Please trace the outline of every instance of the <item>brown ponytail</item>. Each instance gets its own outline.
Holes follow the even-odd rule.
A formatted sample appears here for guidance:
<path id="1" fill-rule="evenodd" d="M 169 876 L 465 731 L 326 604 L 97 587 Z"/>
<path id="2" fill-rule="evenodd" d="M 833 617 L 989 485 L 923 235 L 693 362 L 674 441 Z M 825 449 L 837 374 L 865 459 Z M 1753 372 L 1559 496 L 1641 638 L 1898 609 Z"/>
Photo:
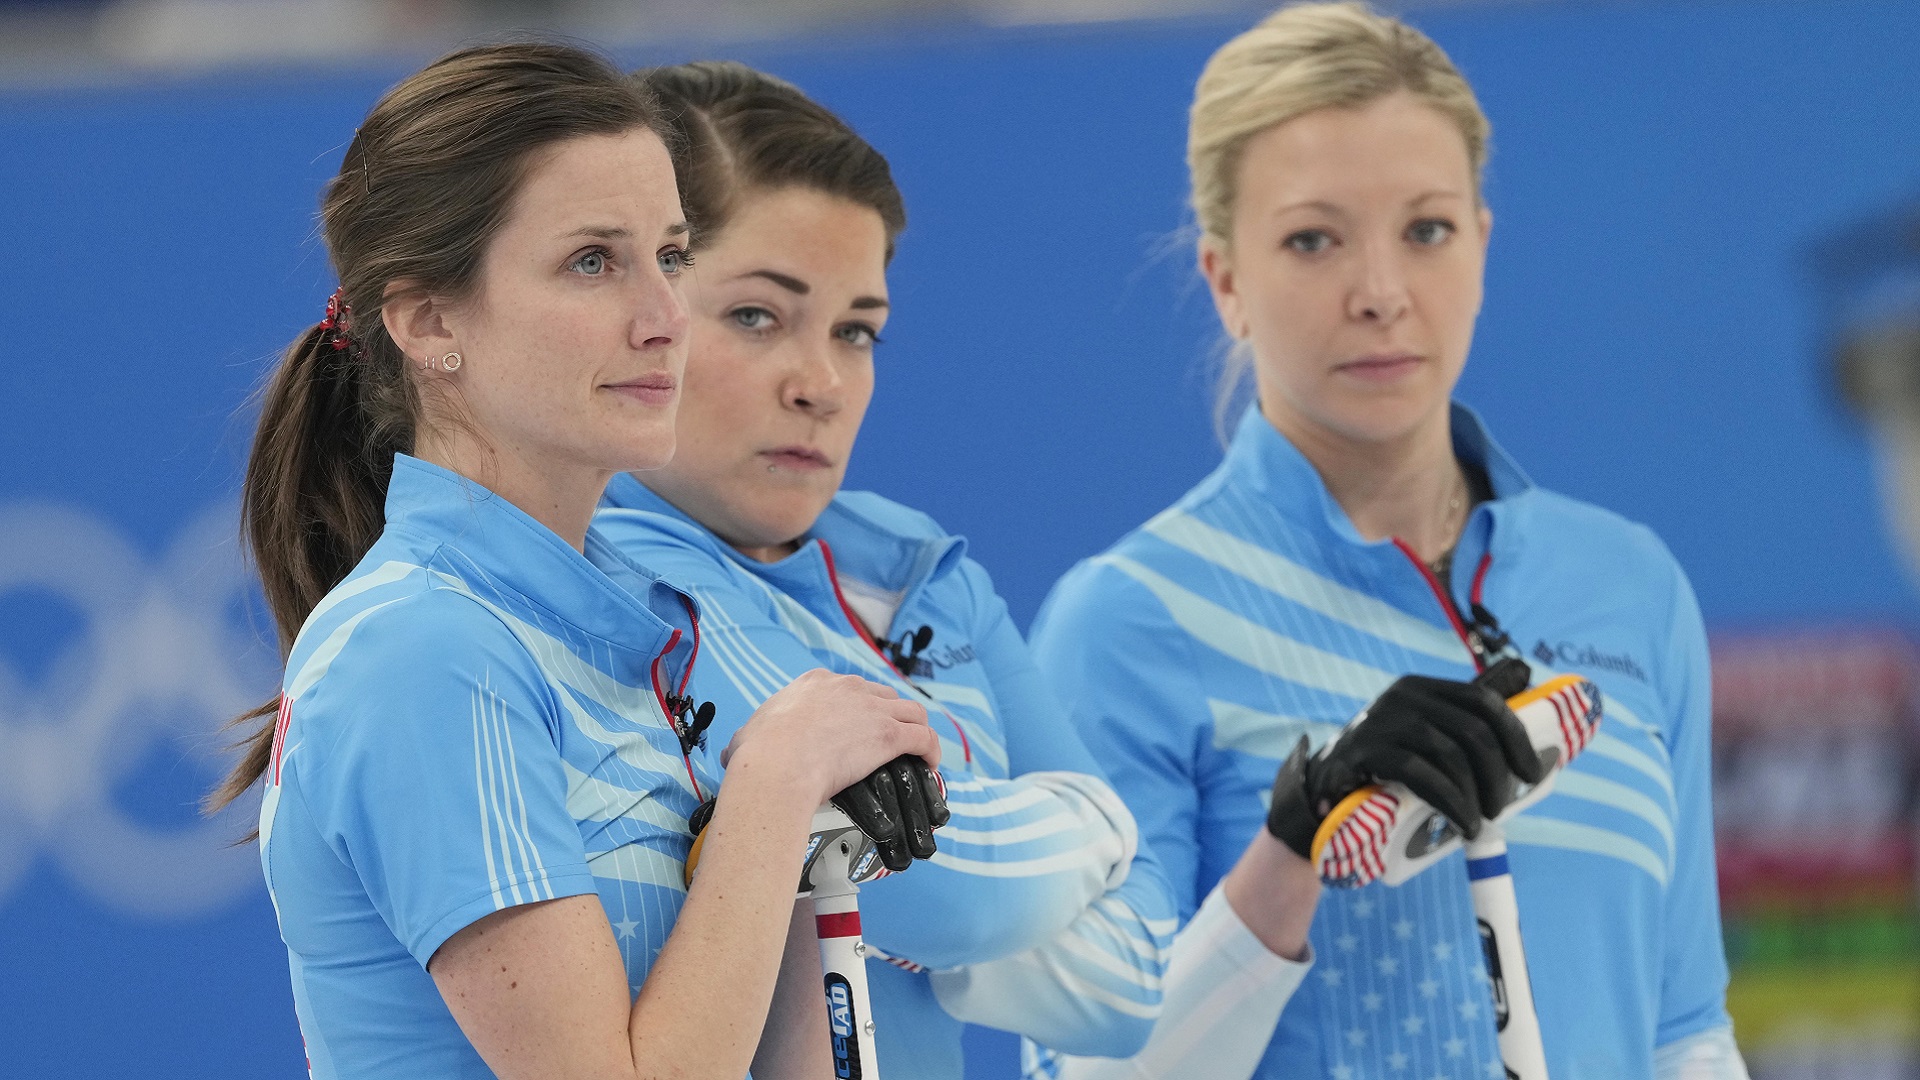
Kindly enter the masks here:
<path id="1" fill-rule="evenodd" d="M 425 294 L 455 302 L 472 294 L 487 246 L 508 215 L 534 153 L 563 139 L 648 128 L 673 145 L 675 136 L 649 93 L 596 55 L 565 45 L 523 42 L 466 49 L 447 56 L 391 89 L 372 109 L 349 146 L 339 174 L 328 184 L 322 203 L 323 234 L 349 314 L 337 328 L 317 324 L 292 344 L 266 388 L 242 494 L 243 531 L 262 579 L 284 660 L 307 616 L 368 552 L 384 527 L 384 505 L 395 452 L 411 451 L 423 404 L 404 357 L 385 330 L 380 311 L 391 297 Z M 214 811 L 237 798 L 263 775 L 271 755 L 276 699 L 233 721 L 253 728 L 243 741 L 243 760 L 205 802 Z"/>

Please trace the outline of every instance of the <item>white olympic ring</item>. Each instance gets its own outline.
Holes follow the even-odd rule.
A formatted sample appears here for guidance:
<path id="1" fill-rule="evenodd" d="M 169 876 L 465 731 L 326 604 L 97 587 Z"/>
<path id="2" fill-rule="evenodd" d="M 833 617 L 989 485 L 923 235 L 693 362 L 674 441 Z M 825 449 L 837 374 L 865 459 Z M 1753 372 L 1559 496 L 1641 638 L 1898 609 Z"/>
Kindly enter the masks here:
<path id="1" fill-rule="evenodd" d="M 136 820 L 114 799 L 114 787 L 161 752 L 205 766 L 183 772 L 217 778 L 231 761 L 224 721 L 267 699 L 275 685 L 276 657 L 263 629 L 246 625 L 244 612 L 252 584 L 241 559 L 231 503 L 204 513 L 187 526 L 157 563 L 145 559 L 119 531 L 79 508 L 48 503 L 0 503 L 0 597 L 26 590 L 51 594 L 78 610 L 83 629 L 32 685 L 0 654 L 0 901 L 8 897 L 41 851 L 54 860 L 72 883 L 115 910 L 152 918 L 188 918 L 220 909 L 261 884 L 257 850 L 234 845 L 257 812 L 257 799 L 244 799 L 216 816 L 177 827 Z"/>

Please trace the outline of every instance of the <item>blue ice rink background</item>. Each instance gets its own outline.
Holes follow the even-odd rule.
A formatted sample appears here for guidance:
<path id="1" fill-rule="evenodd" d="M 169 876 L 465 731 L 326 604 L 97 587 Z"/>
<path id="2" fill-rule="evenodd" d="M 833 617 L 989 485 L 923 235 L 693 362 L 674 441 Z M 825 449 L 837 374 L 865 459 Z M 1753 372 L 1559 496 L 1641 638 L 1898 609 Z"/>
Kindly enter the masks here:
<path id="1" fill-rule="evenodd" d="M 270 649 L 250 623 L 229 540 L 233 495 L 252 425 L 242 405 L 287 339 L 316 320 L 334 283 L 313 231 L 317 194 L 372 99 L 408 69 L 395 65 L 0 94 L 0 1077 L 282 1077 L 303 1068 L 284 959 L 252 849 L 220 850 L 247 822 L 196 825 L 191 801 L 219 772 L 212 721 L 273 686 Z M 1920 192 L 1920 4 L 1757 2 L 1519 6 L 1417 16 L 1470 75 L 1496 128 L 1488 194 L 1496 215 L 1485 311 L 1462 393 L 1539 481 L 1653 525 L 1688 567 L 1713 628 L 1879 621 L 1914 629 L 1920 612 L 1879 521 L 1867 445 L 1827 387 L 1807 247 L 1832 228 Z M 1204 59 L 1243 19 L 1066 29 L 968 30 L 721 50 L 790 77 L 840 111 L 892 159 L 912 219 L 891 274 L 895 313 L 880 351 L 878 392 L 849 481 L 922 507 L 971 540 L 1024 624 L 1055 577 L 1173 499 L 1215 463 L 1206 362 L 1218 332 L 1182 239 L 1187 94 Z M 982 1035 L 974 1077 L 1012 1075 L 1009 1041 Z M 691 58 L 663 50 L 621 57 L 636 64 Z"/>

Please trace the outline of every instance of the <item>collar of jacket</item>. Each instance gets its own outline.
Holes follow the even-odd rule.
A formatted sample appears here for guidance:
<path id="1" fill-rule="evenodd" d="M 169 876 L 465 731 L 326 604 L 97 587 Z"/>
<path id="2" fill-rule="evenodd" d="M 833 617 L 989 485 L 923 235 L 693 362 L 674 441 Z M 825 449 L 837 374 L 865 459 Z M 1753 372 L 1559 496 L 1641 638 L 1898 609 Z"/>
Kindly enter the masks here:
<path id="1" fill-rule="evenodd" d="M 1233 484 L 1266 494 L 1280 507 L 1312 506 L 1319 512 L 1310 516 L 1331 536 L 1362 546 L 1379 546 L 1390 541 L 1369 542 L 1357 530 L 1344 508 L 1334 499 L 1318 471 L 1294 445 L 1263 417 L 1257 407 L 1249 407 L 1238 426 L 1223 463 L 1226 478 Z M 1493 488 L 1495 503 L 1502 503 L 1533 490 L 1534 485 L 1513 459 L 1494 441 L 1481 420 L 1470 408 L 1456 402 L 1451 405 L 1451 432 L 1454 451 L 1460 460 L 1483 467 Z"/>
<path id="2" fill-rule="evenodd" d="M 669 648 L 691 662 L 696 613 L 693 598 L 629 559 L 590 527 L 587 533 L 584 554 L 502 496 L 460 474 L 402 453 L 396 454 L 385 505 L 387 528 L 425 536 L 441 544 L 441 569 L 468 580 L 469 586 L 488 592 L 504 592 L 587 633 L 625 647 L 657 654 Z"/>
<path id="3" fill-rule="evenodd" d="M 817 613 L 839 610 L 839 598 L 828 570 L 828 559 L 839 574 L 903 595 L 900 610 L 905 611 L 923 588 L 958 569 L 966 553 L 966 538 L 945 533 L 926 516 L 868 492 L 839 492 L 805 535 L 798 551 L 769 564 L 742 554 L 628 473 L 621 473 L 610 483 L 602 505 L 665 515 L 693 527 L 708 541 L 709 547 L 742 568 L 798 600 Z"/>

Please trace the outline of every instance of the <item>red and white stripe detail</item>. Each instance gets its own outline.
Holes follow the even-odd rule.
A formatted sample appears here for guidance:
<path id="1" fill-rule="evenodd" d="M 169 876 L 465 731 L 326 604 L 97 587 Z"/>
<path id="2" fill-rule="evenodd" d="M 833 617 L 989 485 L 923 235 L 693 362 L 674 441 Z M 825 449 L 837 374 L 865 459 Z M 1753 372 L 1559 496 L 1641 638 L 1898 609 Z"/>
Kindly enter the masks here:
<path id="1" fill-rule="evenodd" d="M 275 723 L 269 767 L 271 784 L 280 785 L 282 764 L 284 757 L 286 739 L 290 728 L 292 699 L 290 695 L 283 693 L 280 698 Z"/>
<path id="2" fill-rule="evenodd" d="M 1580 754 L 1591 741 L 1597 728 L 1599 712 L 1594 695 L 1587 692 L 1591 684 L 1583 680 L 1573 682 L 1551 694 L 1545 699 L 1555 711 L 1561 739 L 1562 763 L 1569 761 Z"/>
<path id="3" fill-rule="evenodd" d="M 1323 879 L 1356 886 L 1367 884 L 1385 873 L 1385 854 L 1397 819 L 1400 799 L 1382 788 L 1357 805 L 1328 841 L 1322 852 L 1318 869 Z"/>
<path id="4" fill-rule="evenodd" d="M 1351 887 L 1363 886 L 1383 877 L 1399 819 L 1402 800 L 1383 787 L 1351 807 L 1319 853 L 1316 868 L 1325 882 Z M 1537 720 L 1530 723 L 1537 748 L 1557 744 L 1560 751 L 1559 763 L 1562 767 L 1588 747 L 1597 730 L 1601 714 L 1599 693 L 1591 683 L 1581 678 L 1566 678 L 1565 684 L 1519 707 L 1524 714 L 1542 717 L 1540 710 L 1552 709 L 1552 729 L 1543 745 Z"/>

